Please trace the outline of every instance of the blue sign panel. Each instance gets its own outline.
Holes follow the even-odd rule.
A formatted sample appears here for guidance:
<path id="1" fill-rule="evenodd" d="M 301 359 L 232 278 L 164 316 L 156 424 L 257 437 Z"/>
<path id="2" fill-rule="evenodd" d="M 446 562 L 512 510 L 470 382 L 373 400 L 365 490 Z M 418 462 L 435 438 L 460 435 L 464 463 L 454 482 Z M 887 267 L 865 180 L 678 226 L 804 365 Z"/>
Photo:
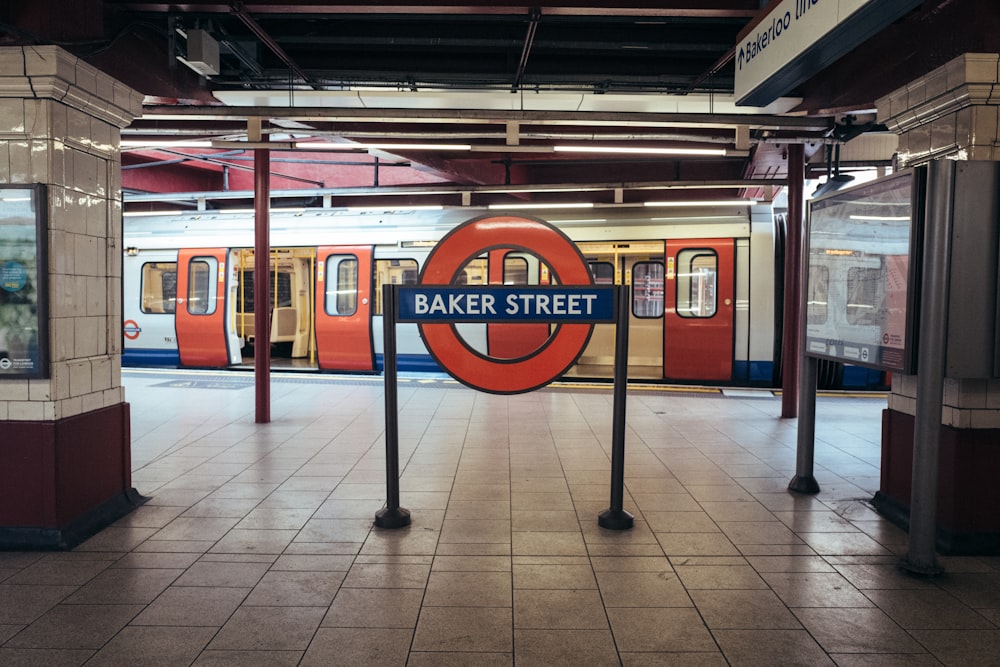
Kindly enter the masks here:
<path id="1" fill-rule="evenodd" d="M 518 287 L 451 287 L 420 286 L 398 288 L 397 322 L 525 322 L 592 323 L 615 321 L 615 292 L 613 286 L 553 287 L 524 286 Z"/>

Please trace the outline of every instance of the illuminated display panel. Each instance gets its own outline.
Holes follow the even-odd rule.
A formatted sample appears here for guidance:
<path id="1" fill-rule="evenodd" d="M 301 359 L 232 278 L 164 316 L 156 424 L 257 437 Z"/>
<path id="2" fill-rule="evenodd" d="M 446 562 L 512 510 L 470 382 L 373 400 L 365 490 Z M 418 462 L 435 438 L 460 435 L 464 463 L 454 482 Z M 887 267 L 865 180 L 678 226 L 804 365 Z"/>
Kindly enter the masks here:
<path id="1" fill-rule="evenodd" d="M 809 202 L 808 220 L 805 354 L 888 371 L 913 372 L 913 337 L 917 219 L 923 199 L 923 171 L 908 170 Z"/>
<path id="2" fill-rule="evenodd" d="M 48 376 L 47 313 L 47 234 L 44 214 L 46 203 L 44 185 L 25 185 L 21 186 L 0 186 L 0 378 L 39 378 Z"/>

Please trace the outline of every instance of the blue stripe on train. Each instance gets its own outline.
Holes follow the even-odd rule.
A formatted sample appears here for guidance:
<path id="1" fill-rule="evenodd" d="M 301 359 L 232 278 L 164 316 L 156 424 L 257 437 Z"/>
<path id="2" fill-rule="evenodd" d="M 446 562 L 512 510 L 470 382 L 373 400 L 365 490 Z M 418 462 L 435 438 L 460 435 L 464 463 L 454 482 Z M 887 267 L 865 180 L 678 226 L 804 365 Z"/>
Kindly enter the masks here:
<path id="1" fill-rule="evenodd" d="M 410 354 L 397 354 L 397 370 L 407 372 L 421 372 L 440 373 L 444 372 L 434 359 L 430 355 Z M 380 372 L 384 371 L 384 355 L 380 354 L 376 354 L 376 370 Z"/>
<path id="2" fill-rule="evenodd" d="M 139 349 L 131 348 L 124 351 L 122 355 L 122 365 L 128 367 L 164 366 L 179 367 L 180 363 L 179 352 L 175 349 L 171 350 L 157 349 Z"/>

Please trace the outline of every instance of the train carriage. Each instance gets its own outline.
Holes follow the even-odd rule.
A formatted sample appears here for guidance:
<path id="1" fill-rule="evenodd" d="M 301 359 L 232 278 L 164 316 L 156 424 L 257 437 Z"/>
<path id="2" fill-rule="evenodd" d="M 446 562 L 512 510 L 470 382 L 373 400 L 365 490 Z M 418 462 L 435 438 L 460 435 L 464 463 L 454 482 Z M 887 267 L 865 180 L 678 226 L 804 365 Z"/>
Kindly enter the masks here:
<path id="1" fill-rule="evenodd" d="M 124 365 L 242 368 L 253 364 L 255 318 L 267 312 L 274 367 L 352 372 L 379 372 L 382 361 L 381 285 L 416 283 L 427 254 L 446 233 L 462 222 L 488 212 L 469 209 L 374 211 L 312 208 L 299 210 L 273 209 L 270 223 L 269 292 L 266 307 L 254 292 L 254 237 L 252 212 L 208 211 L 173 214 L 129 215 L 124 222 Z M 576 243 L 597 283 L 631 285 L 629 376 L 651 381 L 774 386 L 777 373 L 780 292 L 775 281 L 782 247 L 770 206 L 688 208 L 666 217 L 651 217 L 649 209 L 610 209 L 585 215 L 548 212 L 546 218 Z M 491 250 L 469 261 L 454 279 L 461 284 L 552 284 L 558 281 L 542 258 L 514 247 Z M 518 358 L 532 353 L 551 336 L 549 324 L 456 324 L 466 345 L 495 358 Z M 614 325 L 598 325 L 577 363 L 565 375 L 575 378 L 611 378 L 614 353 Z M 397 351 L 400 371 L 440 371 L 420 340 L 417 324 L 398 324 Z"/>

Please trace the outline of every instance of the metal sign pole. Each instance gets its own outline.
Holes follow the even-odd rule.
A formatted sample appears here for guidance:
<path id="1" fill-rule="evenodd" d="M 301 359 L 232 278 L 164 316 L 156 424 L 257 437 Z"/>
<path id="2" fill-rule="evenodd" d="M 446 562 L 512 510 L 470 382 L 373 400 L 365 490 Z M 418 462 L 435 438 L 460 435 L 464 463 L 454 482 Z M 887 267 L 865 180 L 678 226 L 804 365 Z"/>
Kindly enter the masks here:
<path id="1" fill-rule="evenodd" d="M 386 507 L 375 513 L 375 526 L 383 528 L 398 528 L 410 525 L 410 512 L 399 506 L 399 470 L 397 375 L 396 352 L 396 285 L 385 284 L 382 291 L 383 315 L 383 358 L 385 409 L 386 480 L 387 496 Z"/>
<path id="2" fill-rule="evenodd" d="M 632 528 L 634 524 L 634 516 L 623 509 L 624 485 L 624 459 L 628 358 L 628 333 L 630 309 L 629 288 L 625 286 L 619 286 L 616 291 L 617 295 L 616 345 L 614 373 L 611 476 L 610 508 L 600 513 L 598 520 L 599 526 L 614 530 L 623 530 Z"/>
<path id="3" fill-rule="evenodd" d="M 797 433 L 796 473 L 788 485 L 790 491 L 806 494 L 815 494 L 821 490 L 814 476 L 815 428 L 818 360 L 813 357 L 806 356 L 801 359 L 798 402 L 799 414 Z"/>

